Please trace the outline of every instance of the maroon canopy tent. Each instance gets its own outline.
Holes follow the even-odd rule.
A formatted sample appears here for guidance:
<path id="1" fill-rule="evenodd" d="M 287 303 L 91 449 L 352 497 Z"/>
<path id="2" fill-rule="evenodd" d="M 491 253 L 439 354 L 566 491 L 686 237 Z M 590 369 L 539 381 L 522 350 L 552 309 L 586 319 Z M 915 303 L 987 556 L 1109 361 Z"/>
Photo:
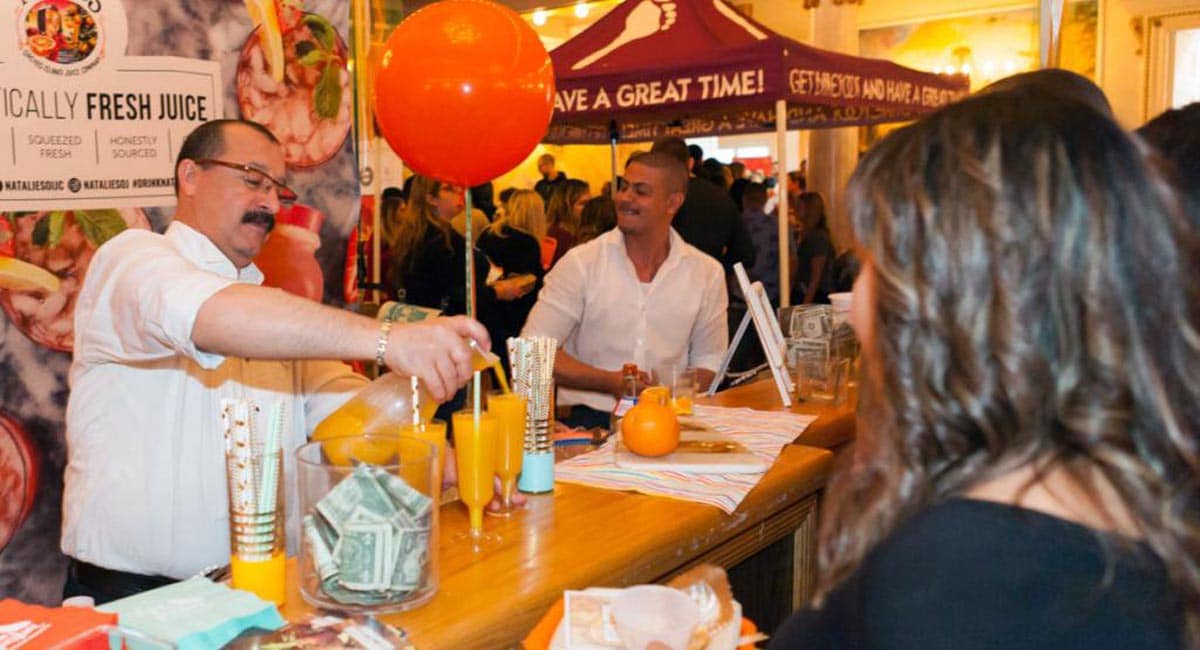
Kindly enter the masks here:
<path id="1" fill-rule="evenodd" d="M 686 137 L 776 131 L 779 144 L 779 187 L 786 185 L 785 138 L 786 130 L 861 125 L 914 119 L 967 94 L 968 78 L 924 73 L 882 60 L 852 56 L 811 47 L 778 34 L 737 12 L 722 0 L 628 0 L 550 53 L 556 76 L 555 110 L 545 142 L 559 144 L 613 144 L 612 165 L 616 177 L 616 141 L 648 141 L 664 136 Z M 788 237 L 786 193 L 779 194 L 780 287 L 782 304 L 787 306 L 790 282 L 787 255 L 783 250 Z"/>
<path id="2" fill-rule="evenodd" d="M 787 103 L 787 129 L 861 125 L 912 119 L 966 95 L 967 77 L 924 73 L 882 60 L 852 56 L 811 47 L 778 34 L 739 13 L 721 0 L 627 0 L 581 33 L 550 52 L 556 74 L 555 110 L 546 143 L 606 143 L 612 140 L 643 141 L 663 136 L 723 135 L 776 130 L 776 102 Z"/>

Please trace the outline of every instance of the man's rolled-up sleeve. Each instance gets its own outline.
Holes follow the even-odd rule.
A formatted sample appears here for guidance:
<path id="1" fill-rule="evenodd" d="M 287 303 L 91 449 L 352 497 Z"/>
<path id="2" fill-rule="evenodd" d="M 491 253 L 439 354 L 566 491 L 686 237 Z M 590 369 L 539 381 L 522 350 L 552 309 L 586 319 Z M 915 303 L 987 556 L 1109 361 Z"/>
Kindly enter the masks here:
<path id="1" fill-rule="evenodd" d="M 83 336 L 93 336 L 92 345 L 83 347 L 91 362 L 122 361 L 149 361 L 177 355 L 187 356 L 206 369 L 214 368 L 224 361 L 224 356 L 198 350 L 192 339 L 192 331 L 200 308 L 213 294 L 238 281 L 199 268 L 170 250 L 160 246 L 138 246 L 138 239 L 132 237 L 116 246 L 103 247 L 98 251 L 89 270 L 89 280 L 102 283 L 87 293 L 98 305 L 87 306 L 83 311 L 96 321 L 103 319 L 108 323 L 90 322 L 76 323 L 77 328 L 84 328 Z"/>

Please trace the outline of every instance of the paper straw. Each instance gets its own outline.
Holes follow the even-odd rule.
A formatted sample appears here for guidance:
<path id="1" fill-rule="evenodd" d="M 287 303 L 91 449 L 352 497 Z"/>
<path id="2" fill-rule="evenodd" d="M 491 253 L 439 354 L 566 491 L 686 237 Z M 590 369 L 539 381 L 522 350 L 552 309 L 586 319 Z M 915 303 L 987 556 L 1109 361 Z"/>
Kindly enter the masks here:
<path id="1" fill-rule="evenodd" d="M 410 377 L 411 395 L 411 418 L 414 428 L 420 428 L 421 422 L 419 395 L 419 380 L 415 375 Z"/>
<path id="2" fill-rule="evenodd" d="M 249 417 L 249 404 L 242 400 L 222 399 L 221 418 L 225 429 L 226 449 L 229 478 L 230 500 L 235 512 L 250 513 L 255 505 L 251 444 L 248 425 Z"/>
<path id="3" fill-rule="evenodd" d="M 481 378 L 481 371 L 475 371 L 473 379 L 473 418 L 474 424 L 478 427 L 481 417 L 481 391 L 482 387 Z"/>
<path id="4" fill-rule="evenodd" d="M 258 494 L 258 504 L 257 513 L 262 514 L 275 511 L 278 484 L 278 465 L 280 458 L 280 450 L 285 418 L 283 401 L 277 401 L 272 407 L 269 414 L 267 431 L 262 450 L 262 477 L 261 488 Z"/>

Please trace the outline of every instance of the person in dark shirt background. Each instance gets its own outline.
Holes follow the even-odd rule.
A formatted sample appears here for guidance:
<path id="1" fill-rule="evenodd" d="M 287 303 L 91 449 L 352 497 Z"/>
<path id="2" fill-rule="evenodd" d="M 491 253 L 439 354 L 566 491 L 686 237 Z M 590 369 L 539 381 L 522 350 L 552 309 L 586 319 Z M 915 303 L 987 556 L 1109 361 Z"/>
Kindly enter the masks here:
<path id="1" fill-rule="evenodd" d="M 537 165 L 541 178 L 535 185 L 534 189 L 542 198 L 544 202 L 548 205 L 552 194 L 555 188 L 561 185 L 568 180 L 567 176 L 562 172 L 556 169 L 556 161 L 553 155 L 546 153 L 539 157 Z"/>
<path id="2" fill-rule="evenodd" d="M 797 264 L 793 273 L 792 292 L 792 302 L 796 304 L 829 303 L 828 295 L 833 291 L 835 278 L 833 268 L 837 256 L 828 226 L 824 200 L 820 194 L 815 192 L 804 192 L 798 197 L 797 210 L 800 223 L 799 242 L 797 246 Z"/>
<path id="3" fill-rule="evenodd" d="M 713 183 L 694 175 L 697 158 L 702 157 L 702 152 L 697 145 L 688 146 L 681 138 L 669 137 L 656 140 L 650 151 L 663 151 L 685 163 L 693 174 L 689 180 L 686 198 L 670 224 L 685 241 L 722 263 L 727 274 L 731 273 L 734 264 L 741 262 L 748 268 L 754 264 L 755 250 L 740 216 L 740 212 L 727 191 Z"/>
<path id="4" fill-rule="evenodd" d="M 761 281 L 766 292 L 773 306 L 779 307 L 780 303 L 779 275 L 780 269 L 779 231 L 777 218 L 766 213 L 767 191 L 765 185 L 758 183 L 748 183 L 743 196 L 744 209 L 742 217 L 757 252 L 754 265 L 747 270 L 751 281 Z M 789 246 L 788 254 L 794 250 Z"/>

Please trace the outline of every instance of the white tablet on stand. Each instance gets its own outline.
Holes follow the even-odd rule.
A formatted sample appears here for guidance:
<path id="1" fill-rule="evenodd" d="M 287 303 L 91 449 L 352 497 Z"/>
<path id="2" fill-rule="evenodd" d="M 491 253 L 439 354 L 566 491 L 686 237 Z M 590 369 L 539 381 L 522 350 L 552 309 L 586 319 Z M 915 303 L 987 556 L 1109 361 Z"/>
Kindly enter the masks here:
<path id="1" fill-rule="evenodd" d="M 784 406 L 788 407 L 792 404 L 791 395 L 794 390 L 794 384 L 785 366 L 785 356 L 786 344 L 782 331 L 761 282 L 751 283 L 742 263 L 738 263 L 733 266 L 738 282 L 747 303 L 747 310 L 732 340 L 720 367 L 708 391 L 709 396 L 714 394 L 724 377 L 733 356 L 750 323 L 752 322 L 763 349 Z"/>

